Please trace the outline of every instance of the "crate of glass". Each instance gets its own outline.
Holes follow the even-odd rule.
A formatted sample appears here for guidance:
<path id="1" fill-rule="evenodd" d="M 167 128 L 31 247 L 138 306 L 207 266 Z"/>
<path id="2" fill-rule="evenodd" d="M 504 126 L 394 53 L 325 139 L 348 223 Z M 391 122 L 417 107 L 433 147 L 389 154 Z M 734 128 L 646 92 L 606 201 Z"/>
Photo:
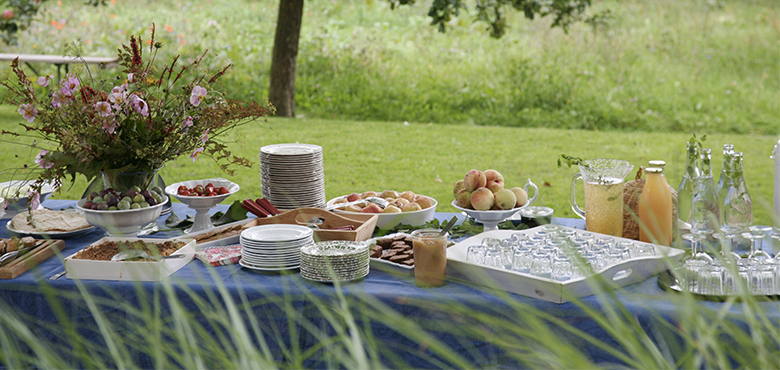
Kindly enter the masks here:
<path id="1" fill-rule="evenodd" d="M 548 301 L 562 303 L 595 294 L 608 289 L 613 289 L 643 281 L 667 269 L 682 258 L 684 251 L 677 249 L 555 225 L 545 225 L 521 231 L 499 230 L 482 233 L 464 240 L 449 248 L 447 254 L 448 261 L 447 274 L 450 278 Z"/>

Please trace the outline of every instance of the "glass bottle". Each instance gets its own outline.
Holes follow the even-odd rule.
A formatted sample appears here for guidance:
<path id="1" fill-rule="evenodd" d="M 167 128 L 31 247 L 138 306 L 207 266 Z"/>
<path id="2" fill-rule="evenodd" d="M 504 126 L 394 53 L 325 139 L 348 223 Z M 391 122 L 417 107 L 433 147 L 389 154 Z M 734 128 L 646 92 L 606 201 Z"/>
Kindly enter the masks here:
<path id="1" fill-rule="evenodd" d="M 721 224 L 720 219 L 720 203 L 718 199 L 717 188 L 712 175 L 711 166 L 711 150 L 707 148 L 701 149 L 700 164 L 701 162 L 700 176 L 694 180 L 695 184 L 693 194 L 691 228 L 692 232 L 710 233 L 719 229 Z"/>
<path id="2" fill-rule="evenodd" d="M 677 188 L 677 221 L 673 223 L 675 244 L 682 247 L 682 241 L 679 236 L 686 231 L 680 229 L 690 229 L 695 181 L 700 175 L 698 164 L 699 158 L 699 152 L 697 143 L 688 141 L 687 144 L 685 170 L 679 186 Z"/>
<path id="3" fill-rule="evenodd" d="M 719 179 L 717 186 L 719 199 L 724 200 L 727 192 L 732 180 L 730 175 L 731 169 L 731 162 L 734 151 L 734 144 L 724 144 L 723 149 L 723 160 L 722 167 Z"/>
<path id="4" fill-rule="evenodd" d="M 640 224 L 639 237 L 640 241 L 652 243 L 667 246 L 671 246 L 672 236 L 672 199 L 670 190 L 664 178 L 662 168 L 650 167 L 645 170 L 647 177 L 639 201 L 639 209 L 638 209 Z"/>
<path id="5" fill-rule="evenodd" d="M 753 224 L 753 205 L 744 179 L 742 161 L 743 163 L 743 154 L 740 152 L 733 153 L 730 173 L 728 175 L 730 180 L 723 203 L 723 221 L 724 225 L 743 229 Z"/>

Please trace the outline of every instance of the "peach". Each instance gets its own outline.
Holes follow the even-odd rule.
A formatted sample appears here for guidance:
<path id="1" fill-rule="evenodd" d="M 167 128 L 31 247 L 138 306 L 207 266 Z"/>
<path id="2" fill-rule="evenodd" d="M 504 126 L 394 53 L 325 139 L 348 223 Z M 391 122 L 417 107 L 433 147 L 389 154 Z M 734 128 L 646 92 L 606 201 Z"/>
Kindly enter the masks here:
<path id="1" fill-rule="evenodd" d="M 398 192 L 393 190 L 385 190 L 381 193 L 380 193 L 379 197 L 386 199 L 389 198 L 398 198 L 399 196 Z"/>
<path id="2" fill-rule="evenodd" d="M 411 203 L 411 201 L 405 198 L 398 198 L 394 200 L 395 201 L 390 203 L 395 203 L 395 205 L 401 208 L 406 205 L 410 203 Z"/>
<path id="3" fill-rule="evenodd" d="M 347 201 L 351 202 L 360 200 L 362 199 L 360 194 L 356 193 L 353 193 L 347 196 Z"/>
<path id="4" fill-rule="evenodd" d="M 498 209 L 504 210 L 508 210 L 516 207 L 517 199 L 513 191 L 509 189 L 501 189 L 494 193 L 495 203 Z"/>
<path id="5" fill-rule="evenodd" d="M 373 203 L 369 203 L 366 207 L 362 209 L 361 213 L 382 213 L 383 209 L 377 205 Z"/>
<path id="6" fill-rule="evenodd" d="M 13 10 L 11 9 L 7 9 L 2 12 L 2 18 L 5 20 L 9 20 L 13 18 L 14 18 L 15 15 Z"/>
<path id="7" fill-rule="evenodd" d="M 381 212 L 384 213 L 400 213 L 402 212 L 401 208 L 398 207 L 394 205 L 389 205 Z"/>
<path id="8" fill-rule="evenodd" d="M 418 211 L 422 210 L 422 208 L 419 204 L 415 202 L 411 202 L 403 207 L 402 210 L 404 212 L 411 212 Z"/>
<path id="9" fill-rule="evenodd" d="M 415 202 L 419 204 L 423 209 L 426 209 L 432 207 L 434 203 L 432 199 L 424 196 L 419 195 L 415 197 Z"/>
<path id="10" fill-rule="evenodd" d="M 415 200 L 416 194 L 415 194 L 411 191 L 405 191 L 399 194 L 399 198 L 406 199 L 410 201 L 411 202 Z"/>
<path id="11" fill-rule="evenodd" d="M 486 178 L 486 187 L 495 193 L 504 188 L 504 178 L 499 172 L 495 170 L 490 169 L 483 172 Z"/>
<path id="12" fill-rule="evenodd" d="M 514 187 L 510 189 L 514 194 L 516 197 L 516 207 L 520 207 L 525 205 L 528 201 L 528 197 L 527 193 L 523 188 L 519 187 Z"/>
<path id="13" fill-rule="evenodd" d="M 464 188 L 464 180 L 457 180 L 453 185 L 453 197 L 456 197 L 459 191 Z"/>
<path id="14" fill-rule="evenodd" d="M 456 195 L 456 201 L 459 207 L 466 208 L 472 208 L 471 202 L 471 198 L 472 192 L 468 191 L 464 188 Z"/>
<path id="15" fill-rule="evenodd" d="M 464 179 L 464 188 L 469 191 L 473 192 L 477 189 L 486 186 L 486 179 L 485 174 L 481 171 L 475 169 L 471 169 L 465 176 Z"/>
<path id="16" fill-rule="evenodd" d="M 480 187 L 472 192 L 470 200 L 472 207 L 476 210 L 489 210 L 493 206 L 494 202 L 494 193 L 485 187 Z"/>
<path id="17" fill-rule="evenodd" d="M 356 212 L 358 213 L 362 211 L 362 207 L 361 207 L 358 205 L 350 205 L 344 208 L 346 209 L 343 210 L 350 212 Z"/>
<path id="18" fill-rule="evenodd" d="M 379 194 L 373 191 L 366 191 L 361 194 L 361 198 L 364 199 L 368 198 L 369 197 L 377 197 L 378 195 Z"/>

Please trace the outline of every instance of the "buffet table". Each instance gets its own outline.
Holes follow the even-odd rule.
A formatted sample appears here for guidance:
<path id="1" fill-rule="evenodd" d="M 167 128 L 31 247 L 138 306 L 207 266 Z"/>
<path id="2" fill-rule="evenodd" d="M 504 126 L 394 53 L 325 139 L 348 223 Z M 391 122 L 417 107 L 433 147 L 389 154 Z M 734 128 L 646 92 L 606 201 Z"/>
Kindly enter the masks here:
<path id="1" fill-rule="evenodd" d="M 609 330 L 592 317 L 592 310 L 607 312 L 625 309 L 655 342 L 667 342 L 677 336 L 671 328 L 679 326 L 680 311 L 691 302 L 659 288 L 655 277 L 638 284 L 562 304 L 557 304 L 450 281 L 444 287 L 433 289 L 417 288 L 412 277 L 373 270 L 362 280 L 339 285 L 309 282 L 296 273 L 278 274 L 253 272 L 236 264 L 211 268 L 196 259 L 172 275 L 170 282 L 73 281 L 64 277 L 53 281 L 48 278 L 63 270 L 62 259 L 104 236 L 99 229 L 80 237 L 66 240 L 66 248 L 60 256 L 53 257 L 14 279 L 0 281 L 0 312 L 13 313 L 28 326 L 34 335 L 54 344 L 53 349 L 65 357 L 72 348 L 64 334 L 72 331 L 96 344 L 96 348 L 112 348 L 104 327 L 108 321 L 119 332 L 136 367 L 157 367 L 151 355 L 155 342 L 142 340 L 158 325 L 175 327 L 185 321 L 199 323 L 202 331 L 192 334 L 208 352 L 221 345 L 229 356 L 235 350 L 224 337 L 224 326 L 236 324 L 235 317 L 243 318 L 247 329 L 246 340 L 267 352 L 276 363 L 288 367 L 332 367 L 339 362 L 337 353 L 348 352 L 349 324 L 354 321 L 376 350 L 370 356 L 382 367 L 446 368 L 455 367 L 534 366 L 523 362 L 523 351 L 534 348 L 534 338 L 524 338 L 520 329 L 516 337 L 529 343 L 518 343 L 515 351 L 491 341 L 491 334 L 522 324 L 523 312 L 531 311 L 551 324 L 549 330 L 580 348 L 595 362 L 621 362 L 610 351 L 618 346 Z M 722 310 L 740 320 L 740 305 L 726 307 L 723 303 L 696 301 L 702 313 Z M 763 302 L 764 314 L 776 319 L 780 317 L 780 302 Z M 62 367 L 91 367 L 97 365 L 77 356 Z M 74 205 L 74 201 L 48 200 L 44 204 L 47 208 L 60 209 Z M 109 349 L 95 355 L 108 367 L 116 367 Z M 172 210 L 182 218 L 193 211 L 175 202 Z M 583 227 L 579 220 L 554 219 L 554 223 Z M 140 322 L 138 316 L 152 312 L 160 321 Z M 156 233 L 153 238 L 165 238 L 182 234 L 176 231 Z M 455 358 L 440 355 L 439 345 L 458 354 Z M 597 338 L 600 344 L 594 345 L 573 331 Z M 439 220 L 451 219 L 452 213 L 436 213 Z M 675 353 L 686 353 L 690 348 L 666 348 Z M 325 338 L 341 337 L 343 342 L 326 343 Z M 37 350 L 28 346 L 22 349 L 34 354 Z M 162 229 L 166 215 L 157 221 Z M 4 227 L 0 237 L 9 237 Z M 220 363 L 208 363 L 205 367 L 215 367 Z M 394 320 L 395 315 L 409 320 Z M 234 308 L 238 316 L 230 316 Z"/>

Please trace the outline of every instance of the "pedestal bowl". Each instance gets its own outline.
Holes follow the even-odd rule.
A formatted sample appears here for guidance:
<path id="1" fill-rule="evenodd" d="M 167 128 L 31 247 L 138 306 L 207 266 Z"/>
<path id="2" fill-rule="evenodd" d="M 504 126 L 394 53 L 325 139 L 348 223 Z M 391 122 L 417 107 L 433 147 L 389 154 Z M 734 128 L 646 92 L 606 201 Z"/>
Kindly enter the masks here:
<path id="1" fill-rule="evenodd" d="M 201 231 L 213 228 L 209 213 L 210 210 L 230 196 L 240 190 L 239 185 L 223 178 L 211 178 L 213 179 L 193 180 L 175 183 L 168 186 L 165 189 L 166 194 L 175 198 L 184 204 L 196 211 L 195 219 L 192 227 L 185 230 L 185 233 L 189 233 Z M 213 184 L 215 188 L 225 187 L 229 193 L 210 196 L 189 196 L 177 194 L 180 186 L 184 186 L 188 188 L 193 188 L 199 185 L 204 186 L 209 184 Z"/>

